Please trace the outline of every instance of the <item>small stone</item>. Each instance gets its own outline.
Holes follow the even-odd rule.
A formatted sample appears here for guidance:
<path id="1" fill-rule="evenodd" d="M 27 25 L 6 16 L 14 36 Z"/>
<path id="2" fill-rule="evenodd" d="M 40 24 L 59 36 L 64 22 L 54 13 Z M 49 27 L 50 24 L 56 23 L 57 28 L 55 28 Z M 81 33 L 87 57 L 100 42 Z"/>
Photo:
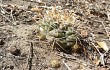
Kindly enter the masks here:
<path id="1" fill-rule="evenodd" d="M 16 56 L 19 56 L 21 53 L 20 49 L 18 49 L 15 47 L 11 47 L 7 49 L 10 53 Z"/>
<path id="2" fill-rule="evenodd" d="M 5 43 L 1 38 L 0 41 L 0 45 L 4 45 Z"/>
<path id="3" fill-rule="evenodd" d="M 106 68 L 102 67 L 98 67 L 97 70 L 109 70 Z"/>
<path id="4" fill-rule="evenodd" d="M 68 2 L 67 1 L 66 6 L 70 6 L 72 5 Z"/>
<path id="5" fill-rule="evenodd" d="M 0 70 L 2 70 L 2 64 L 0 64 Z"/>
<path id="6" fill-rule="evenodd" d="M 13 22 L 13 26 L 14 24 L 15 26 L 19 24 L 19 21 L 15 21 L 17 22 Z"/>
<path id="7" fill-rule="evenodd" d="M 60 67 L 60 63 L 59 60 L 55 59 L 51 61 L 51 67 L 54 68 L 59 68 Z"/>
<path id="8" fill-rule="evenodd" d="M 14 66 L 12 65 L 10 65 L 10 69 L 13 70 L 14 68 Z"/>

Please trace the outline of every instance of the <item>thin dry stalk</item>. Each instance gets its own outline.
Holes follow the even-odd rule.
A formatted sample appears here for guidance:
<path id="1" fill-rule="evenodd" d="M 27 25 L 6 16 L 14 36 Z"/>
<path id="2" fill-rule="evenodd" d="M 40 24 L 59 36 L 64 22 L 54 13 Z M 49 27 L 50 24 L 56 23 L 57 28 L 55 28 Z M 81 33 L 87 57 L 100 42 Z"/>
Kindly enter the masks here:
<path id="1" fill-rule="evenodd" d="M 103 22 L 102 23 L 102 24 L 104 28 L 108 38 L 109 38 L 110 41 L 110 39 L 109 32 L 107 30 Z"/>
<path id="2" fill-rule="evenodd" d="M 12 11 L 13 13 L 13 9 L 11 9 L 11 14 L 9 15 L 13 18 L 12 19 L 14 23 L 14 19 Z"/>
<path id="3" fill-rule="evenodd" d="M 64 60 L 62 61 L 68 70 L 71 70 L 69 66 L 66 64 Z"/>
<path id="4" fill-rule="evenodd" d="M 32 64 L 33 54 L 34 56 L 33 51 L 33 43 L 31 41 L 30 50 L 30 56 L 28 61 L 29 69 L 30 70 L 32 70 Z"/>
<path id="5" fill-rule="evenodd" d="M 100 55 L 100 59 L 102 64 L 105 66 L 104 57 L 104 53 L 103 55 L 95 45 L 94 43 L 91 43 L 96 49 Z"/>

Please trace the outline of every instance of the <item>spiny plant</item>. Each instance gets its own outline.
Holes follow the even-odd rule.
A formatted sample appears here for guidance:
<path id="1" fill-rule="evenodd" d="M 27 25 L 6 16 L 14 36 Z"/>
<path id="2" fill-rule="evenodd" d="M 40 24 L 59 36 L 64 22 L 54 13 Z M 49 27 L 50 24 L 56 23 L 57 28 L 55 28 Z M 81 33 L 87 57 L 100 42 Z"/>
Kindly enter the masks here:
<path id="1" fill-rule="evenodd" d="M 56 10 L 55 6 L 54 8 L 53 6 L 51 10 L 46 10 L 46 13 L 44 13 L 44 18 L 39 20 L 39 35 L 40 39 L 46 39 L 49 41 L 47 42 L 52 42 L 53 44 L 53 48 L 60 48 L 64 50 L 66 50 L 68 48 L 77 48 L 73 45 L 77 45 L 79 43 L 77 42 L 76 42 L 79 35 L 78 35 L 73 26 L 75 23 L 75 21 L 74 12 L 67 10 Z"/>

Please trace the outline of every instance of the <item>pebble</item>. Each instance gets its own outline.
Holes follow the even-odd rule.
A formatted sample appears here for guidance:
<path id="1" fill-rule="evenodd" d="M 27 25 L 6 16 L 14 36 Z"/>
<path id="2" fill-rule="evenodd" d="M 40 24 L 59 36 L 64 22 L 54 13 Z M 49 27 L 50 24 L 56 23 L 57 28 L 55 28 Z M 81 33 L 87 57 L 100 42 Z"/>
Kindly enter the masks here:
<path id="1" fill-rule="evenodd" d="M 13 55 L 18 56 L 22 53 L 21 52 L 20 49 L 18 49 L 15 47 L 10 47 L 6 49 Z"/>
<path id="2" fill-rule="evenodd" d="M 1 38 L 0 41 L 0 45 L 4 45 L 5 43 Z"/>
<path id="3" fill-rule="evenodd" d="M 51 67 L 54 68 L 59 68 L 60 66 L 60 64 L 59 60 L 53 59 L 55 60 L 51 60 Z"/>

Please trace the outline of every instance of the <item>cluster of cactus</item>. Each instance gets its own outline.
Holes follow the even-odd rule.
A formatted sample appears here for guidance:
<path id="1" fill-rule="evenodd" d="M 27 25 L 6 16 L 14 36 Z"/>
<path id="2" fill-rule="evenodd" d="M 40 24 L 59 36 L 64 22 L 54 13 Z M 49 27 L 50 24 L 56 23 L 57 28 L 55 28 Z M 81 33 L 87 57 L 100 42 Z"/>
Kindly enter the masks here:
<path id="1" fill-rule="evenodd" d="M 59 43 L 60 47 L 65 48 L 63 49 L 74 46 L 75 42 L 76 44 L 77 35 L 73 27 L 71 26 L 73 25 L 67 24 L 63 24 L 59 22 L 50 22 L 44 21 L 46 22 L 41 23 L 39 28 L 40 32 L 39 30 L 40 34 L 42 40 L 42 38 L 45 39 L 46 39 L 50 42 L 56 41 L 58 45 Z"/>

